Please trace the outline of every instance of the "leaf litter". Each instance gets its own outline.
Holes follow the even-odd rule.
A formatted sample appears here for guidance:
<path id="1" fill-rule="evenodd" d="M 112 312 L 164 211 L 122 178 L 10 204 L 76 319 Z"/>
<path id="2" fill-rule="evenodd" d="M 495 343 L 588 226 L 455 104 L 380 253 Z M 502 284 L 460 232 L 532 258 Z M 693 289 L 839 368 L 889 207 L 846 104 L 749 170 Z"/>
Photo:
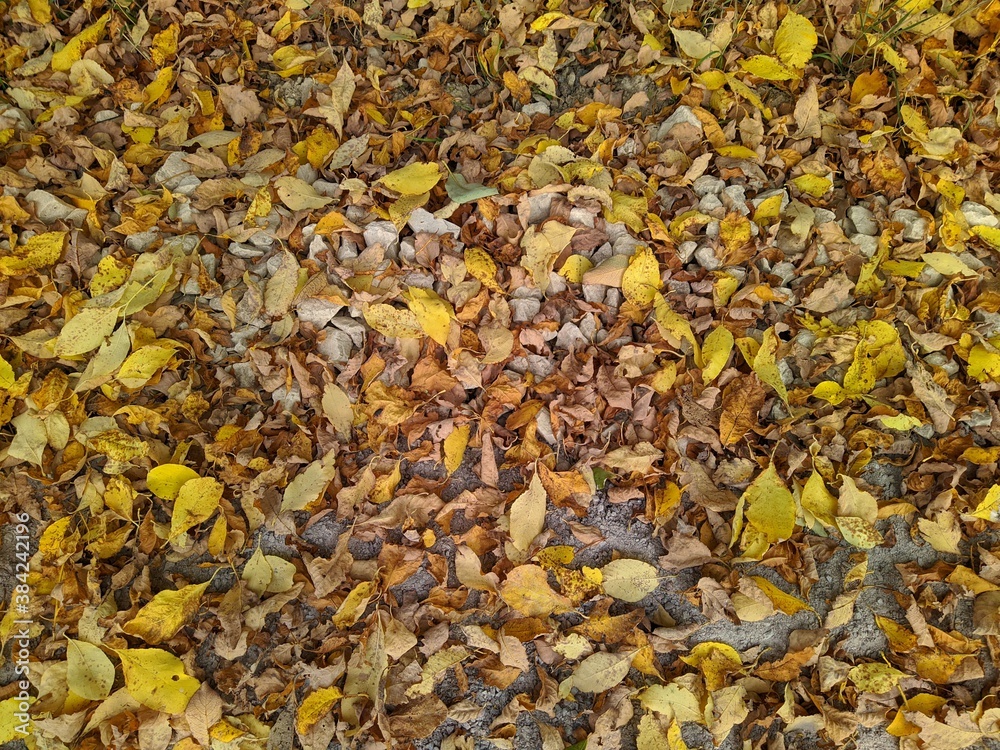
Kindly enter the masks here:
<path id="1" fill-rule="evenodd" d="M 263 4 L 246 9 L 166 3 L 59 6 L 22 0 L 5 4 L 0 40 L 0 321 L 0 505 L 10 526 L 30 531 L 30 553 L 3 542 L 1 641 L 18 645 L 21 620 L 30 620 L 31 660 L 0 693 L 0 741 L 50 748 L 590 748 L 981 747 L 1000 741 L 996 659 L 1000 629 L 998 326 L 998 2 L 637 3 L 408 1 Z M 17 691 L 32 695 L 26 720 Z"/>

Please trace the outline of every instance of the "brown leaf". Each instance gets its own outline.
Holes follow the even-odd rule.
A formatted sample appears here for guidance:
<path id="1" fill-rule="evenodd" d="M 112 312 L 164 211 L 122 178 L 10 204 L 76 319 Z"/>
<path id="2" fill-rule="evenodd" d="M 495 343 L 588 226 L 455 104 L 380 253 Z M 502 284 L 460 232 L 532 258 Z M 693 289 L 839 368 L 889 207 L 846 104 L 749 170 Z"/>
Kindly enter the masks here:
<path id="1" fill-rule="evenodd" d="M 719 431 L 721 443 L 725 446 L 733 445 L 741 441 L 757 423 L 758 412 L 763 405 L 766 395 L 764 388 L 755 374 L 741 375 L 724 389 Z"/>

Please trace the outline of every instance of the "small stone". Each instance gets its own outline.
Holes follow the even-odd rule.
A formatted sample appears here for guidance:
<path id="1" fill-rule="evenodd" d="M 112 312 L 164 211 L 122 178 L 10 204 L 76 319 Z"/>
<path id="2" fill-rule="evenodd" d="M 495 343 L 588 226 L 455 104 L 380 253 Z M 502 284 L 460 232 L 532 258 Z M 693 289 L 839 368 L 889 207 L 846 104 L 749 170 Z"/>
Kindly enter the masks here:
<path id="1" fill-rule="evenodd" d="M 598 265 L 609 258 L 613 255 L 613 249 L 611 243 L 605 243 L 593 253 L 590 259 L 594 266 Z"/>
<path id="2" fill-rule="evenodd" d="M 847 217 L 853 225 L 857 234 L 872 236 L 878 235 L 879 231 L 878 224 L 872 211 L 866 207 L 861 205 L 856 205 L 847 208 Z"/>
<path id="3" fill-rule="evenodd" d="M 305 163 L 299 167 L 296 173 L 296 178 L 310 184 L 316 182 L 319 178 L 319 173 L 310 163 Z"/>
<path id="4" fill-rule="evenodd" d="M 262 249 L 267 250 L 273 247 L 275 240 L 273 236 L 263 231 L 257 231 L 249 237 L 249 243 L 254 246 Z"/>
<path id="5" fill-rule="evenodd" d="M 547 292 L 550 295 L 557 295 L 567 290 L 568 286 L 565 278 L 554 271 L 549 273 L 549 286 Z"/>
<path id="6" fill-rule="evenodd" d="M 416 265 L 416 253 L 414 239 L 411 237 L 407 237 L 402 239 L 400 243 L 399 257 L 406 265 Z"/>
<path id="7" fill-rule="evenodd" d="M 613 287 L 609 287 L 605 295 L 605 304 L 612 308 L 617 308 L 621 306 L 623 299 L 622 291 L 620 289 Z"/>
<path id="8" fill-rule="evenodd" d="M 724 204 L 716 194 L 712 193 L 709 193 L 702 197 L 698 205 L 698 210 L 704 213 L 711 214 L 714 210 L 724 209 Z"/>
<path id="9" fill-rule="evenodd" d="M 670 131 L 676 126 L 682 123 L 688 124 L 696 128 L 700 131 L 703 131 L 703 125 L 695 113 L 689 106 L 681 105 L 665 120 L 659 126 L 656 140 L 663 140 Z"/>
<path id="10" fill-rule="evenodd" d="M 316 349 L 328 362 L 337 363 L 346 363 L 350 359 L 353 347 L 353 342 L 350 336 L 342 331 L 330 329 L 323 329 L 324 338 L 316 344 Z"/>
<path id="11" fill-rule="evenodd" d="M 613 247 L 613 254 L 620 255 L 632 256 L 638 247 L 644 244 L 631 235 L 626 235 L 615 240 Z"/>
<path id="12" fill-rule="evenodd" d="M 66 221 L 78 227 L 83 225 L 87 216 L 86 209 L 74 207 L 46 191 L 42 190 L 32 190 L 24 198 L 33 205 L 35 217 L 44 224 L 51 224 L 58 221 Z"/>
<path id="13" fill-rule="evenodd" d="M 583 295 L 586 302 L 593 304 L 603 304 L 607 287 L 603 285 L 587 284 L 583 284 L 582 287 Z"/>
<path id="14" fill-rule="evenodd" d="M 705 236 L 708 238 L 715 238 L 719 237 L 721 225 L 720 220 L 714 220 L 705 225 Z"/>
<path id="15" fill-rule="evenodd" d="M 568 350 L 581 348 L 586 346 L 588 342 L 587 338 L 583 335 L 578 326 L 572 322 L 568 322 L 562 326 L 556 337 L 556 346 L 562 349 Z"/>
<path id="16" fill-rule="evenodd" d="M 899 209 L 894 212 L 892 216 L 892 220 L 903 225 L 902 236 L 903 241 L 914 242 L 921 241 L 926 238 L 928 227 L 928 223 L 926 219 L 919 214 L 916 210 L 910 209 Z"/>
<path id="17" fill-rule="evenodd" d="M 867 258 L 872 258 L 878 250 L 878 241 L 875 237 L 859 233 L 851 236 L 850 241 L 859 247 L 860 253 Z"/>
<path id="18" fill-rule="evenodd" d="M 538 434 L 540 437 L 552 446 L 556 446 L 556 439 L 553 432 L 553 428 L 548 408 L 542 408 L 536 416 L 535 422 Z"/>
<path id="19" fill-rule="evenodd" d="M 836 213 L 830 210 L 823 208 L 815 208 L 814 211 L 815 214 L 814 225 L 818 226 L 827 223 L 834 222 L 836 219 Z"/>
<path id="20" fill-rule="evenodd" d="M 590 211 L 581 207 L 575 207 L 570 210 L 569 221 L 572 226 L 593 228 L 595 223 L 595 215 Z"/>
<path id="21" fill-rule="evenodd" d="M 722 201 L 728 211 L 735 211 L 747 216 L 750 210 L 747 204 L 745 189 L 744 185 L 728 185 L 722 192 Z"/>
<path id="22" fill-rule="evenodd" d="M 335 197 L 339 194 L 341 189 L 339 184 L 326 181 L 327 180 L 318 179 L 312 183 L 312 187 L 321 195 L 327 197 Z"/>
<path id="23" fill-rule="evenodd" d="M 340 246 L 337 251 L 337 258 L 339 262 L 345 262 L 357 258 L 359 254 L 357 246 L 350 240 L 342 237 Z"/>
<path id="24" fill-rule="evenodd" d="M 407 224 L 414 233 L 419 232 L 424 232 L 437 235 L 444 235 L 449 234 L 458 239 L 460 231 L 460 227 L 451 222 L 436 217 L 431 213 L 422 208 L 416 208 L 409 217 Z"/>
<path id="25" fill-rule="evenodd" d="M 691 286 L 689 282 L 680 281 L 669 279 L 667 282 L 667 287 L 671 293 L 687 295 L 691 293 Z"/>
<path id="26" fill-rule="evenodd" d="M 370 222 L 365 228 L 363 234 L 367 248 L 376 245 L 380 245 L 387 250 L 398 248 L 398 242 L 399 236 L 395 226 L 391 221 L 379 221 Z"/>
<path id="27" fill-rule="evenodd" d="M 782 285 L 787 285 L 796 275 L 796 269 L 795 265 L 787 261 L 783 261 L 778 263 L 772 268 L 771 273 L 776 276 L 781 280 Z"/>
<path id="28" fill-rule="evenodd" d="M 981 204 L 969 201 L 962 202 L 961 210 L 967 221 L 970 227 L 979 226 L 983 226 L 994 228 L 1000 226 L 1000 219 L 988 208 Z"/>
<path id="29" fill-rule="evenodd" d="M 513 321 L 517 323 L 525 323 L 530 322 L 539 312 L 541 307 L 541 303 L 538 299 L 524 298 L 511 299 L 509 303 L 512 310 Z"/>
<path id="30" fill-rule="evenodd" d="M 677 246 L 677 254 L 682 263 L 686 264 L 690 262 L 698 246 L 696 241 L 690 240 L 683 242 Z"/>
<path id="31" fill-rule="evenodd" d="M 694 259 L 700 266 L 709 271 L 714 271 L 719 269 L 723 265 L 717 257 L 713 248 L 709 246 L 702 246 L 697 249 L 694 254 Z"/>
<path id="32" fill-rule="evenodd" d="M 349 335 L 356 347 L 362 347 L 367 337 L 367 327 L 359 321 L 351 317 L 340 315 L 333 319 L 331 323 L 337 329 Z"/>
<path id="33" fill-rule="evenodd" d="M 127 248 L 136 252 L 145 252 L 160 236 L 159 232 L 152 230 L 131 234 L 126 237 L 125 244 Z"/>
<path id="34" fill-rule="evenodd" d="M 523 106 L 521 112 L 531 117 L 538 115 L 549 116 L 551 111 L 548 102 L 533 102 Z"/>
<path id="35" fill-rule="evenodd" d="M 693 182 L 692 189 L 700 199 L 709 194 L 719 195 L 725 187 L 725 182 L 720 178 L 710 175 L 702 175 Z"/>
<path id="36" fill-rule="evenodd" d="M 555 370 L 555 363 L 549 357 L 539 355 L 527 354 L 528 370 L 539 379 L 543 379 L 549 376 Z"/>
<path id="37" fill-rule="evenodd" d="M 789 202 L 789 197 L 786 189 L 770 189 L 758 193 L 751 201 L 752 205 L 756 208 L 760 206 L 764 201 L 776 195 L 781 195 L 780 209 L 782 212 Z"/>
<path id="38" fill-rule="evenodd" d="M 313 297 L 302 300 L 295 308 L 300 321 L 310 323 L 317 329 L 322 329 L 332 321 L 343 306 L 318 297 Z"/>

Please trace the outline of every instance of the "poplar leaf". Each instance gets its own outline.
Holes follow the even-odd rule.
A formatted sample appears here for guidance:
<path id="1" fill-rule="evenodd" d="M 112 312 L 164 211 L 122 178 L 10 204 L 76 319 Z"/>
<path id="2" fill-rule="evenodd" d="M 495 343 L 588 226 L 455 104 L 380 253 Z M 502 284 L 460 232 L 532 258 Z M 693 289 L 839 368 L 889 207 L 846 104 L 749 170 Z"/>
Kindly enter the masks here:
<path id="1" fill-rule="evenodd" d="M 389 173 L 376 182 L 405 196 L 416 196 L 430 191 L 441 180 L 441 173 L 437 163 L 424 163 L 416 162 L 407 166 Z"/>
<path id="2" fill-rule="evenodd" d="M 650 248 L 644 246 L 638 248 L 630 258 L 628 267 L 624 271 L 622 283 L 622 290 L 625 297 L 629 302 L 644 307 L 652 304 L 661 286 L 660 271 L 658 261 Z"/>
<path id="3" fill-rule="evenodd" d="M 765 331 L 758 351 L 752 362 L 752 368 L 762 382 L 774 389 L 782 400 L 787 404 L 788 400 L 787 391 L 775 359 L 775 354 L 779 343 L 772 327 Z"/>
<path id="4" fill-rule="evenodd" d="M 444 464 L 449 476 L 453 474 L 461 466 L 470 437 L 471 431 L 471 424 L 467 424 L 454 427 L 444 441 L 443 449 L 444 453 Z"/>
<path id="5" fill-rule="evenodd" d="M 432 339 L 443 346 L 447 343 L 454 314 L 452 306 L 431 290 L 418 287 L 409 287 L 404 295 L 410 310 L 416 318 L 421 329 Z"/>
<path id="6" fill-rule="evenodd" d="M 512 504 L 510 510 L 510 534 L 514 545 L 518 550 L 526 551 L 533 540 L 544 528 L 547 494 L 541 482 L 540 474 L 536 471 L 531 480 L 528 487 Z"/>
<path id="7" fill-rule="evenodd" d="M 170 538 L 174 539 L 207 519 L 217 510 L 224 491 L 223 485 L 214 478 L 208 477 L 188 480 L 180 487 L 171 516 Z"/>
<path id="8" fill-rule="evenodd" d="M 187 674 L 180 659 L 166 651 L 159 649 L 124 649 L 116 651 L 122 663 L 126 689 L 131 696 L 150 709 L 174 715 L 182 713 L 190 700 L 200 687 L 200 682 Z"/>
<path id="9" fill-rule="evenodd" d="M 661 578 L 657 569 L 653 566 L 643 561 L 631 559 L 620 559 L 611 562 L 601 568 L 602 582 L 605 593 L 619 600 L 631 603 L 639 602 L 658 588 Z"/>
<path id="10" fill-rule="evenodd" d="M 82 309 L 64 325 L 55 343 L 55 354 L 61 357 L 73 357 L 87 353 L 101 346 L 112 333 L 121 312 L 116 308 L 100 307 L 88 307 Z"/>
<path id="11" fill-rule="evenodd" d="M 583 661 L 576 669 L 573 674 L 559 685 L 559 695 L 563 698 L 568 698 L 572 693 L 573 688 L 586 693 L 601 693 L 618 685 L 628 673 L 634 653 L 595 653 Z"/>
<path id="12" fill-rule="evenodd" d="M 796 505 L 794 497 L 778 474 L 773 463 L 753 481 L 742 496 L 746 504 L 745 514 L 748 522 L 767 537 L 768 541 L 772 544 L 791 537 L 794 531 L 796 514 Z"/>
<path id="13" fill-rule="evenodd" d="M 200 607 L 200 599 L 210 584 L 206 582 L 201 584 L 191 584 L 176 590 L 166 590 L 157 593 L 150 602 L 143 606 L 132 620 L 126 623 L 122 628 L 124 632 L 140 637 L 152 646 L 170 639 L 188 622 L 194 617 Z"/>
<path id="14" fill-rule="evenodd" d="M 146 479 L 147 486 L 152 493 L 162 499 L 171 501 L 175 500 L 182 486 L 188 481 L 199 478 L 199 474 L 189 467 L 178 464 L 162 464 L 148 471 Z"/>
<path id="15" fill-rule="evenodd" d="M 702 378 L 705 384 L 712 382 L 722 371 L 725 367 L 733 350 L 735 340 L 733 334 L 724 326 L 720 325 L 714 329 L 705 337 L 702 348 L 702 357 L 703 361 Z"/>
<path id="16" fill-rule="evenodd" d="M 776 55 L 784 64 L 799 69 L 804 68 L 811 58 L 818 41 L 818 36 L 811 22 L 805 17 L 794 12 L 788 12 L 779 27 L 775 34 L 773 47 Z"/>
<path id="17" fill-rule="evenodd" d="M 102 649 L 91 643 L 67 638 L 67 685 L 75 694 L 87 700 L 96 701 L 103 700 L 109 696 L 114 682 L 115 674 L 114 665 Z"/>
<path id="18" fill-rule="evenodd" d="M 111 18 L 111 13 L 107 12 L 94 23 L 69 40 L 62 49 L 53 54 L 51 61 L 52 70 L 58 72 L 66 72 L 70 70 L 74 62 L 80 60 L 85 51 L 99 42 Z"/>

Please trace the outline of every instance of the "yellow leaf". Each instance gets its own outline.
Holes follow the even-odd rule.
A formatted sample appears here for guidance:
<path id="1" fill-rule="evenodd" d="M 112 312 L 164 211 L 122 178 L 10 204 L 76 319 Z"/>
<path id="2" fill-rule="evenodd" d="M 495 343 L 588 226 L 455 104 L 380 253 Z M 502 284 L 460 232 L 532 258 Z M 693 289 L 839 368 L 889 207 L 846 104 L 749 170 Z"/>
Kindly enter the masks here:
<path id="1" fill-rule="evenodd" d="M 61 357 L 73 357 L 87 353 L 99 347 L 113 331 L 120 312 L 118 308 L 100 307 L 88 307 L 82 309 L 64 325 L 55 343 L 55 354 Z"/>
<path id="2" fill-rule="evenodd" d="M 447 343 L 448 337 L 452 327 L 452 321 L 455 317 L 453 307 L 431 290 L 418 287 L 409 287 L 404 294 L 409 308 L 416 318 L 422 330 L 432 339 L 443 346 Z"/>
<path id="3" fill-rule="evenodd" d="M 464 252 L 464 258 L 467 272 L 490 290 L 502 293 L 503 291 L 496 279 L 498 267 L 495 261 L 484 249 L 477 247 L 467 247 Z"/>
<path id="4" fill-rule="evenodd" d="M 603 207 L 603 214 L 606 220 L 612 222 L 622 222 L 635 232 L 641 232 L 645 230 L 645 218 L 648 212 L 648 202 L 645 196 L 641 195 L 633 196 L 617 191 L 611 191 L 612 205 Z"/>
<path id="5" fill-rule="evenodd" d="M 792 595 L 785 592 L 765 578 L 761 576 L 751 576 L 751 578 L 758 587 L 768 598 L 777 609 L 787 615 L 793 615 L 800 611 L 813 611 L 812 607 L 800 599 Z"/>
<path id="6" fill-rule="evenodd" d="M 725 686 L 727 675 L 741 672 L 743 668 L 742 660 L 738 652 L 732 647 L 724 643 L 708 641 L 697 644 L 691 651 L 689 655 L 680 657 L 682 661 L 702 671 L 705 679 L 705 685 L 708 690 L 713 692 Z"/>
<path id="7" fill-rule="evenodd" d="M 818 384 L 814 389 L 812 393 L 814 397 L 823 399 L 834 405 L 838 405 L 844 401 L 850 394 L 836 382 L 832 381 L 825 381 Z"/>
<path id="8" fill-rule="evenodd" d="M 569 257 L 559 270 L 559 274 L 572 283 L 581 283 L 585 273 L 594 267 L 592 262 L 584 256 L 578 254 L 574 254 Z"/>
<path id="9" fill-rule="evenodd" d="M 444 453 L 444 464 L 449 477 L 461 466 L 470 437 L 471 429 L 471 424 L 465 424 L 454 428 L 445 439 L 443 447 Z"/>
<path id="10" fill-rule="evenodd" d="M 822 197 L 829 191 L 833 184 L 830 179 L 811 174 L 804 174 L 792 180 L 792 183 L 802 192 L 816 198 Z"/>
<path id="11" fill-rule="evenodd" d="M 167 28 L 154 35 L 152 42 L 151 53 L 153 63 L 158 67 L 163 65 L 167 60 L 175 56 L 178 48 L 179 34 L 179 25 L 176 23 L 171 23 Z"/>
<path id="12" fill-rule="evenodd" d="M 548 575 L 544 569 L 536 565 L 522 565 L 513 569 L 507 576 L 500 588 L 500 596 L 507 605 L 526 617 L 545 617 L 570 611 L 572 603 L 568 598 L 554 591 L 548 583 Z"/>
<path id="13" fill-rule="evenodd" d="M 776 363 L 775 356 L 778 345 L 778 339 L 772 327 L 764 332 L 760 345 L 752 364 L 752 368 L 762 382 L 772 387 L 786 404 L 788 403 L 787 389 L 782 379 L 780 371 Z"/>
<path id="14" fill-rule="evenodd" d="M 902 431 L 908 431 L 913 429 L 922 425 L 922 421 L 909 415 L 901 414 L 893 416 L 880 416 L 876 419 L 887 429 Z"/>
<path id="15" fill-rule="evenodd" d="M 0 388 L 6 389 L 8 390 L 14 386 L 16 379 L 14 371 L 11 365 L 4 359 L 0 356 Z"/>
<path id="16" fill-rule="evenodd" d="M 577 229 L 556 221 L 547 221 L 539 232 L 534 226 L 529 226 L 522 238 L 521 243 L 524 253 L 520 265 L 529 271 L 536 287 L 544 292 L 549 287 L 549 275 L 557 258 L 569 244 Z"/>
<path id="17" fill-rule="evenodd" d="M 424 163 L 416 162 L 387 174 L 376 182 L 405 196 L 413 196 L 420 195 L 429 191 L 440 181 L 441 175 L 438 163 Z"/>
<path id="18" fill-rule="evenodd" d="M 850 516 L 836 518 L 837 525 L 845 541 L 860 549 L 870 549 L 876 547 L 884 541 L 883 537 L 869 522 L 862 518 Z"/>
<path id="19" fill-rule="evenodd" d="M 1000 251 L 1000 229 L 984 226 L 974 226 L 969 229 L 970 233 L 979 237 L 984 240 L 988 246 L 995 250 Z"/>
<path id="20" fill-rule="evenodd" d="M 122 663 L 126 691 L 136 700 L 151 709 L 173 715 L 182 713 L 190 700 L 200 686 L 200 681 L 187 675 L 180 659 L 166 651 L 159 649 L 123 649 L 116 652 Z"/>
<path id="21" fill-rule="evenodd" d="M 157 593 L 152 600 L 141 608 L 134 618 L 123 626 L 122 630 L 128 634 L 140 637 L 152 646 L 170 639 L 189 621 L 197 614 L 202 596 L 210 583 L 205 583 L 188 585 L 176 590 L 165 590 Z"/>
<path id="22" fill-rule="evenodd" d="M 633 653 L 611 653 L 599 652 L 591 655 L 581 663 L 570 677 L 559 684 L 559 696 L 567 699 L 572 693 L 573 688 L 589 693 L 599 693 L 609 690 L 622 682 L 628 673 L 631 664 Z"/>
<path id="23" fill-rule="evenodd" d="M 407 697 L 412 697 L 431 694 L 438 679 L 453 667 L 468 658 L 469 654 L 464 646 L 454 646 L 440 650 L 429 657 L 422 669 L 421 680 L 406 690 Z"/>
<path id="24" fill-rule="evenodd" d="M 731 253 L 746 245 L 750 241 L 752 234 L 752 228 L 749 219 L 738 212 L 732 211 L 720 222 L 719 233 L 727 251 Z"/>
<path id="25" fill-rule="evenodd" d="M 281 511 L 291 510 L 295 511 L 309 509 L 322 499 L 329 484 L 337 474 L 336 463 L 336 449 L 331 449 L 320 459 L 312 462 L 303 470 L 298 473 L 285 489 L 281 506 Z"/>
<path id="26" fill-rule="evenodd" d="M 788 12 L 779 27 L 774 38 L 774 52 L 783 63 L 794 68 L 801 69 L 808 63 L 818 42 L 818 36 L 811 22 L 805 17 L 793 12 Z"/>
<path id="27" fill-rule="evenodd" d="M 52 18 L 52 14 L 50 0 L 28 0 L 28 4 L 33 20 L 39 24 L 43 25 L 51 22 Z"/>
<path id="28" fill-rule="evenodd" d="M 611 562 L 600 569 L 604 591 L 611 596 L 622 601 L 632 603 L 639 602 L 658 588 L 661 578 L 658 571 L 654 566 L 642 561 L 631 559 L 620 559 Z"/>
<path id="29" fill-rule="evenodd" d="M 954 276 L 958 275 L 973 278 L 979 274 L 969 266 L 957 256 L 950 253 L 938 252 L 932 252 L 930 253 L 924 253 L 921 257 L 926 262 L 936 271 L 945 276 Z"/>
<path id="30" fill-rule="evenodd" d="M 825 524 L 830 526 L 834 525 L 837 509 L 837 500 L 829 491 L 821 475 L 814 469 L 802 490 L 801 497 L 801 503 L 803 508 Z"/>
<path id="31" fill-rule="evenodd" d="M 300 736 L 305 734 L 319 721 L 327 715 L 332 708 L 344 695 L 338 687 L 328 687 L 311 692 L 299 705 L 296 715 L 296 728 Z"/>
<path id="32" fill-rule="evenodd" d="M 108 480 L 103 498 L 105 506 L 124 518 L 131 518 L 136 493 L 129 481 L 121 476 L 115 476 Z"/>
<path id="33" fill-rule="evenodd" d="M 199 474 L 190 468 L 179 464 L 163 464 L 153 468 L 148 472 L 146 480 L 148 489 L 156 496 L 165 500 L 172 501 L 176 499 L 181 488 L 188 481 L 199 478 Z"/>
<path id="34" fill-rule="evenodd" d="M 746 505 L 745 513 L 748 522 L 759 531 L 767 536 L 768 542 L 772 544 L 791 537 L 795 529 L 796 507 L 795 499 L 777 472 L 772 462 L 765 471 L 761 473 L 745 491 L 741 499 Z"/>
<path id="35" fill-rule="evenodd" d="M 782 204 L 784 198 L 784 194 L 776 194 L 764 199 L 757 207 L 753 217 L 753 221 L 758 224 L 771 222 L 779 218 Z"/>
<path id="36" fill-rule="evenodd" d="M 217 510 L 224 491 L 223 485 L 214 478 L 207 477 L 189 480 L 181 486 L 176 499 L 171 517 L 170 539 L 173 539 L 206 520 Z"/>
<path id="37" fill-rule="evenodd" d="M 343 436 L 349 436 L 353 427 L 354 417 L 353 405 L 347 393 L 334 383 L 326 383 L 321 403 L 324 414 L 330 422 L 337 434 Z"/>
<path id="38" fill-rule="evenodd" d="M 725 367 L 733 350 L 735 340 L 732 333 L 724 326 L 720 325 L 705 337 L 702 349 L 702 356 L 703 362 L 702 377 L 705 384 L 712 382 L 722 371 Z"/>
<path id="39" fill-rule="evenodd" d="M 623 294 L 629 302 L 644 307 L 651 305 L 661 286 L 660 270 L 658 262 L 650 247 L 641 246 L 634 252 L 624 273 L 622 283 Z"/>
<path id="40" fill-rule="evenodd" d="M 757 55 L 748 59 L 740 60 L 739 65 L 746 71 L 757 77 L 770 81 L 778 81 L 791 80 L 797 78 L 798 74 L 777 59 L 766 55 Z"/>
<path id="41" fill-rule="evenodd" d="M 719 146 L 716 150 L 721 156 L 733 158 L 747 159 L 757 161 L 759 158 L 757 152 L 745 146 L 736 144 Z M 780 201 L 780 196 L 778 196 Z"/>
<path id="42" fill-rule="evenodd" d="M 86 439 L 88 447 L 107 456 L 113 460 L 124 462 L 147 455 L 149 448 L 148 444 L 141 439 L 127 434 L 116 429 L 101 432 Z"/>
<path id="43" fill-rule="evenodd" d="M 906 677 L 906 674 L 885 663 L 876 662 L 857 665 L 848 672 L 848 678 L 863 692 L 882 694 L 887 693 L 895 687 L 902 678 Z"/>
<path id="44" fill-rule="evenodd" d="M 543 14 L 533 21 L 530 26 L 531 30 L 535 32 L 543 31 L 548 28 L 551 24 L 560 19 L 567 17 L 565 13 L 555 11 L 551 11 Z"/>
<path id="45" fill-rule="evenodd" d="M 544 527 L 547 498 L 547 494 L 541 483 L 540 473 L 536 472 L 532 477 L 528 487 L 512 504 L 510 510 L 510 533 L 514 546 L 521 551 L 526 551 L 536 536 L 541 533 Z"/>
<path id="46" fill-rule="evenodd" d="M 67 639 L 67 686 L 77 695 L 89 701 L 101 701 L 109 696 L 114 682 L 115 668 L 108 656 L 97 645 L 72 639 Z"/>
<path id="47" fill-rule="evenodd" d="M 1000 484 L 995 484 L 989 490 L 977 507 L 970 515 L 985 520 L 995 522 L 1000 522 Z"/>
<path id="48" fill-rule="evenodd" d="M 310 210 L 324 207 L 331 202 L 332 198 L 320 195 L 312 185 L 295 177 L 284 176 L 277 179 L 274 184 L 279 198 L 288 208 L 294 211 Z"/>
<path id="49" fill-rule="evenodd" d="M 876 380 L 875 362 L 868 348 L 863 342 L 856 346 L 852 362 L 844 376 L 844 390 L 851 394 L 866 394 L 873 388 Z"/>
<path id="50" fill-rule="evenodd" d="M 62 231 L 56 231 L 34 235 L 23 244 L 14 248 L 11 254 L 0 257 L 0 275 L 12 276 L 19 275 L 25 271 L 39 269 L 52 265 L 58 261 L 66 244 L 68 232 Z"/>
<path id="51" fill-rule="evenodd" d="M 671 32 L 674 38 L 677 48 L 685 55 L 697 61 L 701 61 L 721 54 L 721 49 L 706 37 L 698 32 L 684 29 L 671 28 Z"/>
<path id="52" fill-rule="evenodd" d="M 107 255 L 98 264 L 97 270 L 90 282 L 91 295 L 100 295 L 117 288 L 123 284 L 128 277 L 128 268 L 121 264 L 114 256 Z"/>
<path id="53" fill-rule="evenodd" d="M 171 346 L 149 345 L 141 348 L 131 354 L 125 361 L 115 378 L 124 386 L 131 389 L 140 388 L 146 384 L 155 374 L 159 370 L 167 364 L 173 356 L 175 350 Z"/>
<path id="54" fill-rule="evenodd" d="M 681 341 L 685 340 L 690 342 L 695 352 L 695 360 L 700 361 L 700 349 L 689 322 L 673 311 L 666 299 L 661 294 L 657 293 L 654 300 L 654 319 L 661 335 L 670 342 L 672 346 L 678 347 Z"/>
<path id="55" fill-rule="evenodd" d="M 423 336 L 424 332 L 416 316 L 409 310 L 402 310 L 387 304 L 378 303 L 366 306 L 363 311 L 365 319 L 369 326 L 386 336 L 405 338 L 419 338 Z"/>
<path id="56" fill-rule="evenodd" d="M 332 622 L 335 627 L 342 629 L 348 628 L 355 624 L 363 615 L 371 598 L 377 592 L 377 581 L 363 581 L 353 588 L 332 618 Z"/>
<path id="57" fill-rule="evenodd" d="M 54 72 L 68 72 L 75 61 L 80 60 L 85 51 L 98 43 L 103 34 L 105 29 L 111 18 L 111 13 L 107 12 L 94 23 L 69 40 L 63 48 L 54 54 L 51 59 L 51 67 Z"/>

